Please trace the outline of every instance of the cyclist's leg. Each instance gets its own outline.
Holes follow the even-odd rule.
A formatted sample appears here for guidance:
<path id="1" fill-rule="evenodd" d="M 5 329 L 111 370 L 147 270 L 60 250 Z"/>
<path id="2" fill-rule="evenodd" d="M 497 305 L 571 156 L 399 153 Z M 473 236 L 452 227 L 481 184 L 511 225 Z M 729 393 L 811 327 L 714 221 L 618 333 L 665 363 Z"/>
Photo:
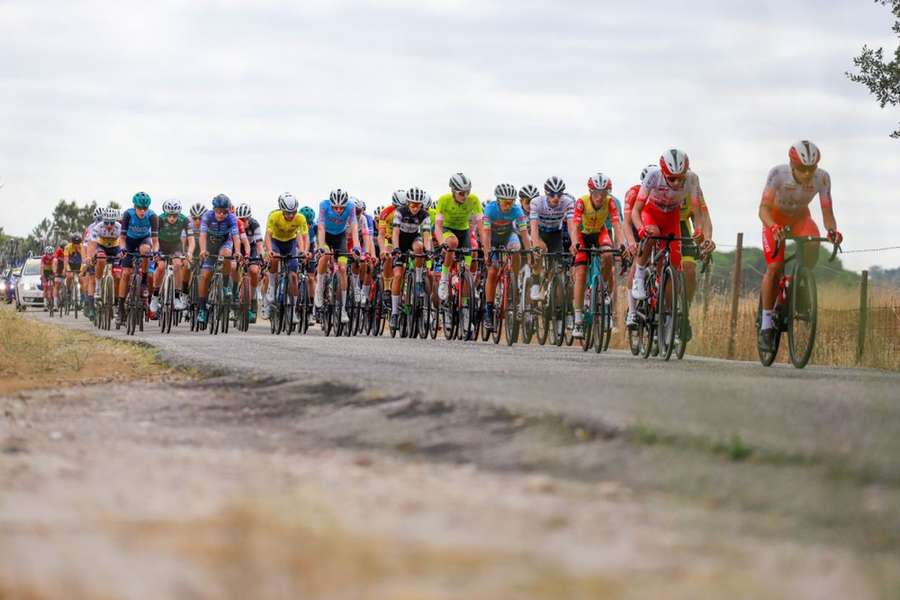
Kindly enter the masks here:
<path id="1" fill-rule="evenodd" d="M 791 225 L 791 231 L 793 236 L 801 236 L 820 237 L 820 232 L 818 227 L 808 212 L 805 216 Z M 803 263 L 806 267 L 811 268 L 815 266 L 818 259 L 820 245 L 817 241 L 813 243 L 807 243 L 803 244 Z"/>

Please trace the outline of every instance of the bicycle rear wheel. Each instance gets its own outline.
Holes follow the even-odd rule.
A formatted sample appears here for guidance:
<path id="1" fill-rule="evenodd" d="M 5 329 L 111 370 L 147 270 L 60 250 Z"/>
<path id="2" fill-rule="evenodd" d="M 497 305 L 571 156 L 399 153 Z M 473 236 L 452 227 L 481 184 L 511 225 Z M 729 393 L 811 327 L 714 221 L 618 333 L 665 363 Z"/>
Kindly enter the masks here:
<path id="1" fill-rule="evenodd" d="M 567 275 L 564 279 L 565 284 L 562 289 L 564 290 L 562 303 L 564 334 L 564 341 L 567 346 L 572 346 L 574 342 L 574 307 L 572 301 L 573 291 L 571 281 Z"/>
<path id="2" fill-rule="evenodd" d="M 589 295 L 588 310 L 583 313 L 583 336 L 580 341 L 582 350 L 586 352 L 591 349 L 594 341 L 601 337 L 595 331 L 599 324 L 598 313 L 598 306 L 596 288 L 597 290 L 597 280 L 592 280 L 589 287 L 585 290 Z"/>
<path id="3" fill-rule="evenodd" d="M 817 323 L 817 292 L 815 279 L 812 271 L 799 263 L 794 270 L 794 274 L 789 291 L 790 296 L 788 306 L 788 338 L 790 359 L 794 367 L 798 369 L 804 368 L 810 359 L 814 347 Z"/>
<path id="4" fill-rule="evenodd" d="M 507 289 L 508 281 L 505 275 L 501 275 L 498 279 L 495 298 L 499 298 L 499 302 L 495 302 L 493 317 L 491 336 L 495 344 L 499 344 L 503 334 L 503 328 L 505 316 L 505 308 L 507 297 Z"/>

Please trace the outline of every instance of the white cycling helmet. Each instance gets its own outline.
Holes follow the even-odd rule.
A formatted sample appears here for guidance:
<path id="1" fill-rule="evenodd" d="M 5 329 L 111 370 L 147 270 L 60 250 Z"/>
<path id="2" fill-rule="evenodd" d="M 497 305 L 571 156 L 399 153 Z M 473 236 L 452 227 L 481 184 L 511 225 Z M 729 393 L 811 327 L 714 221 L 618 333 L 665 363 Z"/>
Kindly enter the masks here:
<path id="1" fill-rule="evenodd" d="M 353 197 L 349 197 L 349 201 L 353 204 L 356 209 L 365 212 L 366 210 L 366 204 L 361 200 L 354 196 Z"/>
<path id="2" fill-rule="evenodd" d="M 190 213 L 193 218 L 200 218 L 206 213 L 208 209 L 206 205 L 200 202 L 196 202 L 191 206 Z"/>
<path id="3" fill-rule="evenodd" d="M 278 205 L 280 210 L 284 212 L 297 212 L 299 203 L 292 193 L 287 192 L 280 195 L 278 199 Z"/>
<path id="4" fill-rule="evenodd" d="M 44 254 L 50 254 L 54 252 L 54 248 L 55 247 L 48 245 L 44 247 Z"/>
<path id="5" fill-rule="evenodd" d="M 544 185 L 544 189 L 547 194 L 561 194 L 566 190 L 566 186 L 563 180 L 557 176 L 550 176 L 546 181 Z"/>
<path id="6" fill-rule="evenodd" d="M 590 177 L 587 183 L 588 187 L 591 192 L 596 191 L 611 191 L 612 185 L 611 179 L 602 173 L 598 172 L 598 173 Z"/>
<path id="7" fill-rule="evenodd" d="M 509 183 L 501 183 L 496 186 L 494 192 L 495 197 L 499 200 L 501 199 L 506 200 L 515 200 L 517 193 L 515 186 Z"/>
<path id="8" fill-rule="evenodd" d="M 462 173 L 456 173 L 450 177 L 449 183 L 449 187 L 454 191 L 467 193 L 471 191 L 472 184 L 468 177 L 467 177 Z"/>
<path id="9" fill-rule="evenodd" d="M 163 203 L 162 207 L 164 214 L 180 214 L 182 209 L 180 201 L 172 199 L 174 200 L 168 200 Z"/>
<path id="10" fill-rule="evenodd" d="M 334 189 L 330 194 L 329 199 L 332 207 L 338 208 L 339 207 L 345 207 L 349 201 L 349 197 L 346 191 L 339 189 Z"/>
<path id="11" fill-rule="evenodd" d="M 677 149 L 669 149 L 662 154 L 659 160 L 659 165 L 664 175 L 668 178 L 685 175 L 689 169 L 689 159 L 684 151 Z"/>
<path id="12" fill-rule="evenodd" d="M 240 219 L 250 218 L 252 215 L 252 211 L 250 206 L 246 203 L 242 203 L 236 207 L 236 217 Z"/>
<path id="13" fill-rule="evenodd" d="M 417 187 L 411 187 L 406 192 L 406 203 L 408 204 L 412 203 L 419 204 L 426 206 L 430 203 L 430 195 L 422 189 Z"/>
<path id="14" fill-rule="evenodd" d="M 102 220 L 104 213 L 105 208 L 99 206 L 94 209 L 93 214 L 93 218 L 95 222 L 101 220 Z"/>
<path id="15" fill-rule="evenodd" d="M 407 200 L 407 195 L 405 190 L 399 189 L 393 193 L 392 198 L 392 204 L 396 209 L 406 204 Z"/>
<path id="16" fill-rule="evenodd" d="M 641 171 L 640 178 L 641 183 L 644 183 L 643 182 L 650 171 L 658 167 L 657 166 L 656 164 L 649 164 Z"/>
<path id="17" fill-rule="evenodd" d="M 810 167 L 817 165 L 820 160 L 821 156 L 819 149 L 815 144 L 807 140 L 801 140 L 792 145 L 789 151 L 789 159 L 792 166 L 797 167 L 797 166 Z"/>
<path id="18" fill-rule="evenodd" d="M 539 191 L 537 187 L 531 184 L 527 184 L 519 190 L 519 195 L 520 199 L 532 200 L 540 195 Z"/>

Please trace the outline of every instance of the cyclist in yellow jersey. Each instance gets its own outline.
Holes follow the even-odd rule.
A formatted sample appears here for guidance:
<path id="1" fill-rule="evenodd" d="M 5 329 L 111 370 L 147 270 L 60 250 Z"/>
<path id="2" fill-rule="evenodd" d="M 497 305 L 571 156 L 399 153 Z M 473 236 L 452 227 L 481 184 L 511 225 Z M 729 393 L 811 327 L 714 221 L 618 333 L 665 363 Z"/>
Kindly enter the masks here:
<path id="1" fill-rule="evenodd" d="M 696 291 L 697 283 L 697 276 L 696 259 L 709 254 L 714 251 L 715 245 L 712 239 L 712 223 L 702 190 L 698 189 L 702 219 L 700 223 L 695 222 L 690 206 L 686 199 L 682 201 L 680 209 L 680 224 L 682 237 L 691 237 L 694 231 L 700 230 L 704 232 L 704 240 L 699 247 L 695 244 L 682 244 L 682 266 L 686 292 L 689 306 L 692 302 Z M 688 318 L 687 329 L 687 337 L 689 341 L 692 336 L 692 327 Z"/>
<path id="2" fill-rule="evenodd" d="M 268 215 L 265 238 L 265 248 L 268 255 L 293 256 L 307 254 L 309 247 L 309 231 L 307 221 L 303 214 L 298 213 L 299 202 L 291 193 L 284 193 L 278 197 L 279 208 Z M 274 300 L 275 288 L 275 278 L 280 269 L 281 261 L 272 259 L 267 276 L 268 282 L 265 299 L 265 305 L 262 310 L 263 318 L 268 318 L 269 306 Z M 298 267 L 298 258 L 291 258 L 288 264 L 290 272 L 290 292 L 295 298 L 299 294 L 297 273 Z"/>
<path id="3" fill-rule="evenodd" d="M 438 296 L 442 301 L 447 299 L 449 291 L 449 273 L 455 261 L 455 249 L 460 248 L 467 249 L 473 246 L 477 249 L 477 241 L 470 239 L 471 225 L 474 221 L 476 231 L 481 228 L 483 210 L 479 198 L 471 192 L 471 182 L 463 173 L 455 173 L 449 180 L 451 192 L 440 197 L 437 202 L 434 228 L 436 240 L 445 247 L 441 276 L 438 288 Z"/>

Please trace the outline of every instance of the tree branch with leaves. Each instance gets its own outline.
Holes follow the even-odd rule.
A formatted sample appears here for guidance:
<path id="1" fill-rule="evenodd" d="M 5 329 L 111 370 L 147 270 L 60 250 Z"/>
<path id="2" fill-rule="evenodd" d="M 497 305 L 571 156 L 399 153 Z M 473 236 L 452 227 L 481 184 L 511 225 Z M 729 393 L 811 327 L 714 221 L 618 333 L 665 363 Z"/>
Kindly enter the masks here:
<path id="1" fill-rule="evenodd" d="M 894 51 L 893 61 L 885 61 L 883 48 L 872 49 L 867 46 L 863 46 L 861 54 L 853 59 L 854 64 L 860 71 L 856 73 L 845 73 L 853 81 L 865 85 L 876 98 L 882 109 L 887 105 L 896 106 L 900 103 L 900 44 Z M 874 0 L 878 3 L 891 7 L 895 19 L 892 30 L 900 39 L 900 0 Z M 900 126 L 890 136 L 894 138 L 900 138 Z"/>

